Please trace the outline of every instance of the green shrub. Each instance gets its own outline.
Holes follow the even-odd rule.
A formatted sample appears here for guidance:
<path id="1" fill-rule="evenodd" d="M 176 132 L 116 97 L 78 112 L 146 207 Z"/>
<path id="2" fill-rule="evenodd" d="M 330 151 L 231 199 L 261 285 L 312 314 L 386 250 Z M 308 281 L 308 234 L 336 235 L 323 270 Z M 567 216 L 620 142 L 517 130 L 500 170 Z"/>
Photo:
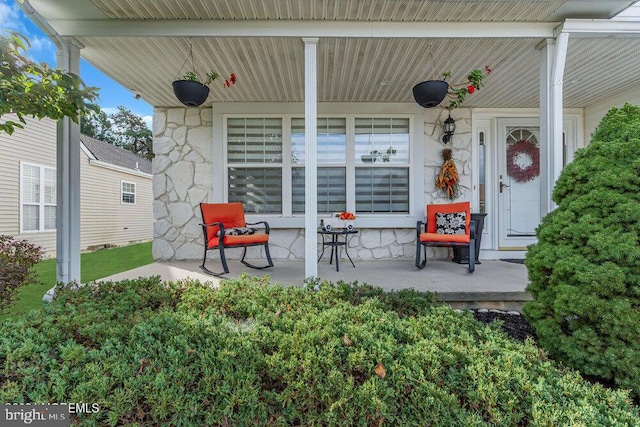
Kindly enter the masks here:
<path id="1" fill-rule="evenodd" d="M 319 283 L 302 288 L 271 285 L 266 280 L 245 278 L 225 282 L 216 290 L 196 282 L 161 284 L 157 278 L 89 286 L 75 292 L 60 288 L 56 301 L 42 311 L 0 327 L 0 402 L 74 402 L 99 403 L 100 412 L 77 415 L 80 425 L 263 426 L 309 425 L 374 426 L 482 426 L 631 425 L 638 422 L 638 411 L 630 407 L 627 394 L 586 383 L 577 373 L 556 368 L 531 341 L 522 344 L 509 339 L 495 327 L 473 321 L 472 315 L 433 304 L 430 297 L 414 292 L 384 293 L 377 288 Z M 399 309 L 405 299 L 410 310 Z"/>
<path id="2" fill-rule="evenodd" d="M 590 145 L 577 153 L 574 161 L 565 168 L 557 182 L 553 195 L 558 208 L 544 218 L 537 230 L 538 243 L 530 247 L 525 261 L 529 274 L 530 283 L 527 289 L 534 297 L 534 301 L 525 305 L 524 314 L 536 331 L 542 346 L 554 357 L 586 374 L 614 381 L 618 386 L 630 389 L 636 397 L 640 396 L 640 240 L 640 107 L 627 104 L 620 109 L 615 108 L 608 112 L 594 134 Z"/>
<path id="3" fill-rule="evenodd" d="M 0 235 L 0 312 L 11 305 L 18 290 L 23 285 L 29 283 L 34 279 L 34 275 L 31 270 L 31 267 L 41 260 L 43 256 L 42 248 L 24 240 L 15 240 L 12 236 Z"/>

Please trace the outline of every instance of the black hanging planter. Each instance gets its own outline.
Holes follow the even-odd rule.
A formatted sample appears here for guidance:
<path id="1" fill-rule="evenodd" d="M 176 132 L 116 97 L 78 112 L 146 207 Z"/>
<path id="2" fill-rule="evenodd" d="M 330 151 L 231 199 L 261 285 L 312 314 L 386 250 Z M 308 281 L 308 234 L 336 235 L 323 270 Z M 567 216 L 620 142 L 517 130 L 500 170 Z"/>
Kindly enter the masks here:
<path id="1" fill-rule="evenodd" d="M 447 94 L 449 86 L 448 83 L 442 80 L 430 80 L 419 83 L 413 87 L 413 94 L 416 102 L 424 108 L 430 108 L 435 107 L 442 102 Z"/>
<path id="2" fill-rule="evenodd" d="M 187 106 L 192 107 L 199 106 L 205 102 L 209 94 L 209 87 L 199 82 L 190 80 L 177 80 L 172 83 L 174 93 L 181 103 Z"/>

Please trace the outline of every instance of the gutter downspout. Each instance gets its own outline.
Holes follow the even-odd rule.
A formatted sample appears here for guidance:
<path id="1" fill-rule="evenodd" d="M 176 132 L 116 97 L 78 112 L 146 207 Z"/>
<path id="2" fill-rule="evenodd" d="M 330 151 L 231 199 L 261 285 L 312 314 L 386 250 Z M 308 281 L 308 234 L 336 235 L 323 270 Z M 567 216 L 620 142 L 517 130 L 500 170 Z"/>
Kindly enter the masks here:
<path id="1" fill-rule="evenodd" d="M 80 283 L 80 137 L 80 126 L 69 118 L 65 117 L 57 122 L 56 179 L 57 202 L 56 217 L 56 274 L 57 282 L 68 283 L 75 282 Z M 75 39 L 65 38 L 58 33 L 33 7 L 28 0 L 18 0 L 19 6 L 28 17 L 50 38 L 57 48 L 57 67 L 66 71 L 79 75 L 79 67 L 80 49 L 85 47 Z"/>

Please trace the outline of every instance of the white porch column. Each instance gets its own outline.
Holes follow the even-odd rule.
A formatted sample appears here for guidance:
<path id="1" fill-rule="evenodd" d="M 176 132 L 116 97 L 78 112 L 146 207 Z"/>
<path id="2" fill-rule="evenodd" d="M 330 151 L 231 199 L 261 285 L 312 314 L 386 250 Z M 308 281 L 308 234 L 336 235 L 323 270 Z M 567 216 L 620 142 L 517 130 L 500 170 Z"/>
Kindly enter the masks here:
<path id="1" fill-rule="evenodd" d="M 540 195 L 541 216 L 544 216 L 556 207 L 552 199 L 553 188 L 563 168 L 563 80 L 568 42 L 568 33 L 560 33 L 556 39 L 546 39 L 537 46 L 541 53 L 540 64 L 540 173 L 541 180 Z"/>
<path id="2" fill-rule="evenodd" d="M 56 179 L 57 191 L 57 207 L 56 216 L 57 238 L 56 254 L 57 258 L 57 282 L 69 283 L 75 281 L 80 282 L 80 140 L 80 127 L 69 118 L 65 117 L 57 122 L 57 175 Z M 57 67 L 64 70 L 79 75 L 80 46 L 70 39 L 65 39 L 58 45 L 57 58 Z"/>
<path id="3" fill-rule="evenodd" d="M 317 50 L 318 38 L 303 38 L 305 49 L 305 167 L 305 278 L 317 277 L 317 228 L 318 224 L 317 217 Z"/>

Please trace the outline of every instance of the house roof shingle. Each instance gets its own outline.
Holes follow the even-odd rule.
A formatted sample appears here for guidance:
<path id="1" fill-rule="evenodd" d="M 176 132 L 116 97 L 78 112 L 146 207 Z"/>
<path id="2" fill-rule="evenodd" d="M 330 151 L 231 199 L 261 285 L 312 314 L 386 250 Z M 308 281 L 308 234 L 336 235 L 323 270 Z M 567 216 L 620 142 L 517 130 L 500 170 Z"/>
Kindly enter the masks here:
<path id="1" fill-rule="evenodd" d="M 97 139 L 81 134 L 79 139 L 84 145 L 93 155 L 97 160 L 118 166 L 150 174 L 152 173 L 151 162 L 127 150 Z"/>

